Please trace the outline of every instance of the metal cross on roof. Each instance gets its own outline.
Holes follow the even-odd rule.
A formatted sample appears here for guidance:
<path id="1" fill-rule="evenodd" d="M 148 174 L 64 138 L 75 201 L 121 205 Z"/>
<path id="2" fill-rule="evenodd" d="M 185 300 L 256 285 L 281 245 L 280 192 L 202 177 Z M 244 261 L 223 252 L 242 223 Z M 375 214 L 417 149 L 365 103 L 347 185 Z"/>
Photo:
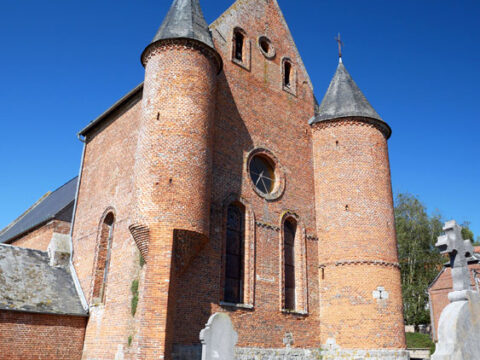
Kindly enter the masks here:
<path id="1" fill-rule="evenodd" d="M 342 56 L 342 47 L 344 44 L 342 40 L 341 39 L 341 35 L 339 32 L 338 35 L 335 39 L 336 40 L 338 44 L 339 57 L 341 60 Z"/>
<path id="2" fill-rule="evenodd" d="M 468 264 L 478 262 L 474 256 L 474 249 L 470 240 L 464 240 L 461 232 L 462 228 L 453 220 L 445 223 L 443 229 L 445 233 L 444 235 L 438 237 L 438 240 L 436 244 L 442 254 L 448 254 L 450 258 L 449 266 L 452 268 L 453 292 L 449 294 L 450 301 L 454 301 L 467 300 L 466 291 L 471 290 L 470 281 L 470 273 L 468 268 Z"/>

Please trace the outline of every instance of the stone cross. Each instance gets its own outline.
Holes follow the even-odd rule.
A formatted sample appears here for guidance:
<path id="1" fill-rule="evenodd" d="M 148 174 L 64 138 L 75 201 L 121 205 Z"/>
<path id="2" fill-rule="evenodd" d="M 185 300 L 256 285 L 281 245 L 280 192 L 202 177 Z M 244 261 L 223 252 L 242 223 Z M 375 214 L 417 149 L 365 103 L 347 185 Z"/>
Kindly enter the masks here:
<path id="1" fill-rule="evenodd" d="M 443 228 L 445 235 L 439 236 L 436 245 L 442 254 L 448 254 L 450 258 L 450 265 L 452 274 L 453 286 L 453 292 L 449 293 L 449 299 L 451 302 L 467 300 L 467 292 L 471 290 L 470 281 L 470 273 L 467 264 L 476 262 L 473 257 L 474 249 L 470 240 L 464 240 L 461 233 L 462 228 L 457 224 L 455 220 L 447 221 Z"/>
<path id="2" fill-rule="evenodd" d="M 234 348 L 238 339 L 238 335 L 235 331 L 229 316 L 224 313 L 216 313 L 211 316 L 207 323 L 205 328 L 200 333 L 200 338 L 202 345 L 202 360 L 234 360 Z"/>

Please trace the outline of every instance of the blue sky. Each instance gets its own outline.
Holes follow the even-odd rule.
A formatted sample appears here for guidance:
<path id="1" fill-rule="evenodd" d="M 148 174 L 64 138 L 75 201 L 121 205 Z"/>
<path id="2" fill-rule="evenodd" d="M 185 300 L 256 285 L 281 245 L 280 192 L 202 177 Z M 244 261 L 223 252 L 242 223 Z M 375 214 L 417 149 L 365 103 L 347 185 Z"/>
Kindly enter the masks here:
<path id="1" fill-rule="evenodd" d="M 322 99 L 337 65 L 337 50 L 334 36 L 340 31 L 345 42 L 344 59 L 346 67 L 377 111 L 393 127 L 393 135 L 389 143 L 394 193 L 409 192 L 419 196 L 431 212 L 438 209 L 445 217 L 471 221 L 475 234 L 480 236 L 479 143 L 480 119 L 480 72 L 477 66 L 480 62 L 480 0 L 352 0 L 336 1 L 278 0 L 281 6 L 315 88 L 317 99 Z M 77 132 L 144 79 L 139 57 L 145 46 L 153 36 L 170 6 L 170 0 L 103 0 L 99 1 L 47 0 L 0 0 L 0 43 L 2 49 L 0 59 L 0 122 L 2 130 L 0 145 L 0 228 L 6 225 L 45 193 L 63 184 L 78 173 L 82 146 L 75 136 Z M 207 21 L 212 23 L 234 0 L 201 0 Z"/>

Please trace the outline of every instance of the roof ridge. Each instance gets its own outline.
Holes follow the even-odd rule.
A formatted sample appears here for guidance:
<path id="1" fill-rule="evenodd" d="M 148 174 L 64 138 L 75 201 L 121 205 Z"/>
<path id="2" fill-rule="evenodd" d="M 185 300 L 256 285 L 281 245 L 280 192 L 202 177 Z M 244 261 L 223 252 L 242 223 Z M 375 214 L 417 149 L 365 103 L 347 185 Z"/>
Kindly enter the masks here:
<path id="1" fill-rule="evenodd" d="M 52 194 L 52 191 L 49 191 L 46 193 L 25 211 L 14 220 L 1 230 L 0 231 L 0 236 L 6 232 L 12 227 L 16 224 L 29 213 L 42 202 L 49 196 Z"/>

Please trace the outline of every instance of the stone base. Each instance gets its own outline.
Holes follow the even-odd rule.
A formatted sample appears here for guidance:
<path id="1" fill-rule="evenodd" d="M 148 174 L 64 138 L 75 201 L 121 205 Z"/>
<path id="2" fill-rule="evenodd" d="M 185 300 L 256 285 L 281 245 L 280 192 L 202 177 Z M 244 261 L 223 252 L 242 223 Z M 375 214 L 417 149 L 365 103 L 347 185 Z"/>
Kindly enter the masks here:
<path id="1" fill-rule="evenodd" d="M 340 350 L 322 351 L 319 349 L 302 349 L 294 348 L 272 349 L 250 348 L 237 348 L 235 350 L 235 360 L 328 360 L 409 360 L 409 353 L 405 350 Z M 172 356 L 172 360 L 201 360 L 201 351 L 202 347 L 199 343 L 198 345 L 174 345 L 174 350 Z"/>

